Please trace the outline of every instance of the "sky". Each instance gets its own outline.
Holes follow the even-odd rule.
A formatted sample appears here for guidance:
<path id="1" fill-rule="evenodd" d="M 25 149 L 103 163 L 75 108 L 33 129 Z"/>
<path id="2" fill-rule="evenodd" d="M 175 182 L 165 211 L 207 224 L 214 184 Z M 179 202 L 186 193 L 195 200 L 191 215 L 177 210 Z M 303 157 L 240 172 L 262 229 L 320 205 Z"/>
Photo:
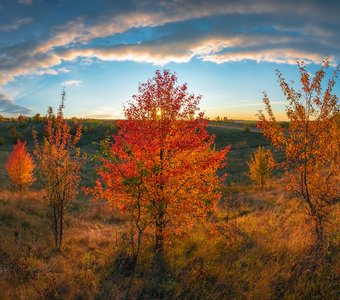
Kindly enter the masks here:
<path id="1" fill-rule="evenodd" d="M 257 110 L 263 109 L 262 99 L 263 91 L 267 92 L 278 117 L 284 120 L 285 99 L 278 85 L 274 70 L 279 69 L 288 80 L 299 82 L 297 60 L 306 62 L 308 70 L 312 75 L 319 67 L 321 62 L 328 56 L 332 65 L 338 64 L 340 59 L 340 0 L 287 0 L 283 1 L 269 0 L 124 0 L 0 0 L 0 114 L 6 116 L 45 114 L 48 106 L 58 107 L 63 86 L 67 94 L 65 109 L 65 116 L 100 118 L 121 118 L 124 104 L 137 92 L 138 84 L 152 78 L 156 69 L 168 69 L 177 74 L 179 84 L 186 82 L 191 93 L 204 95 L 200 107 L 211 118 L 218 116 L 236 119 L 256 119 Z M 335 92 L 339 95 L 340 83 L 335 86 Z"/>

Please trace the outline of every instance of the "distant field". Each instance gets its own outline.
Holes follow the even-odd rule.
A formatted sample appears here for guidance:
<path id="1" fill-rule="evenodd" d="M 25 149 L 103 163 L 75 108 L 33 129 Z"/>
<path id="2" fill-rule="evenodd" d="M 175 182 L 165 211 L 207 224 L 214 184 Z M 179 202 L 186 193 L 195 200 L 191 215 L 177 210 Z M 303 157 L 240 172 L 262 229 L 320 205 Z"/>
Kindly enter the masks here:
<path id="1" fill-rule="evenodd" d="M 226 181 L 227 185 L 233 182 L 248 182 L 248 178 L 244 174 L 248 169 L 247 162 L 252 154 L 257 149 L 259 145 L 271 148 L 269 142 L 264 138 L 262 133 L 254 126 L 251 127 L 240 124 L 221 124 L 211 123 L 208 127 L 208 131 L 216 136 L 216 140 L 215 141 L 217 148 L 221 148 L 231 144 L 231 149 L 227 156 L 227 166 L 225 170 L 228 175 Z M 282 155 L 274 152 L 276 159 L 281 161 Z"/>
<path id="2" fill-rule="evenodd" d="M 222 171 L 228 174 L 226 181 L 227 185 L 233 182 L 248 181 L 247 177 L 243 173 L 247 171 L 247 162 L 250 156 L 259 145 L 269 147 L 270 143 L 265 139 L 260 131 L 255 126 L 257 122 L 231 123 L 210 122 L 208 126 L 208 131 L 216 136 L 215 142 L 218 149 L 231 144 L 231 150 L 228 154 L 227 159 L 227 168 Z M 82 180 L 83 185 L 91 185 L 96 177 L 95 171 L 96 163 L 92 158 L 94 154 L 100 154 L 99 142 L 116 132 L 117 128 L 114 120 L 76 120 L 75 126 L 80 122 L 83 127 L 83 131 L 79 146 L 83 152 L 87 154 L 87 160 L 83 170 Z M 26 141 L 30 152 L 33 152 L 33 143 L 32 130 L 36 129 L 40 138 L 43 132 L 44 122 L 26 122 L 0 122 L 0 138 L 4 139 L 0 147 L 0 166 L 1 170 L 0 179 L 0 187 L 8 187 L 9 183 L 4 170 L 4 165 L 8 155 L 12 150 L 13 144 L 18 137 Z M 281 159 L 280 155 L 276 153 L 276 159 Z M 13 136 L 13 130 L 17 134 L 17 138 Z M 39 185 L 35 184 L 36 188 Z"/>

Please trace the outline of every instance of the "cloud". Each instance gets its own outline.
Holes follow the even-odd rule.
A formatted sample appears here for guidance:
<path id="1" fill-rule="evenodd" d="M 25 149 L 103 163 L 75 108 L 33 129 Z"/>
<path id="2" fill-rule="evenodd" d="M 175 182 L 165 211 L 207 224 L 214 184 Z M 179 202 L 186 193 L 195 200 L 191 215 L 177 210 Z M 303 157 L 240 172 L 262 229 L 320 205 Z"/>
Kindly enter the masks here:
<path id="1" fill-rule="evenodd" d="M 0 113 L 15 114 L 30 114 L 31 112 L 31 110 L 27 108 L 16 104 L 12 102 L 10 98 L 7 95 L 0 92 Z"/>
<path id="2" fill-rule="evenodd" d="M 18 3 L 28 5 L 32 5 L 33 0 L 18 0 Z"/>
<path id="3" fill-rule="evenodd" d="M 17 30 L 24 25 L 31 23 L 33 20 L 33 18 L 28 18 L 29 17 L 25 18 L 16 18 L 12 23 L 5 25 L 0 26 L 0 31 L 4 31 L 8 32 Z"/>
<path id="4" fill-rule="evenodd" d="M 227 62 L 238 62 L 242 61 L 251 60 L 255 61 L 259 63 L 263 62 L 267 62 L 281 64 L 295 64 L 302 59 L 306 63 L 315 63 L 319 64 L 325 59 L 325 55 L 318 54 L 305 52 L 292 49 L 266 49 L 268 50 L 256 51 L 249 51 L 247 50 L 208 55 L 203 57 L 203 60 L 213 62 L 219 64 Z"/>
<path id="5" fill-rule="evenodd" d="M 57 71 L 59 73 L 69 73 L 70 71 L 70 70 L 64 67 L 60 68 L 58 68 Z"/>
<path id="6" fill-rule="evenodd" d="M 244 34 L 240 36 L 233 34 L 224 34 L 213 36 L 208 35 L 187 37 L 183 36 L 168 37 L 157 41 L 149 41 L 141 43 L 90 48 L 60 50 L 57 54 L 63 61 L 71 61 L 79 57 L 92 57 L 105 61 L 130 61 L 152 63 L 156 65 L 163 65 L 170 62 L 181 63 L 189 62 L 194 56 L 204 61 L 210 61 L 218 64 L 228 62 L 236 62 L 248 60 L 253 60 L 259 62 L 265 62 L 295 64 L 299 60 L 303 60 L 307 63 L 315 63 L 320 64 L 327 54 L 325 49 L 320 48 L 319 50 L 322 54 L 310 52 L 307 47 L 305 50 L 300 44 L 295 42 L 297 39 L 288 35 L 279 36 L 275 34 L 256 34 L 255 36 L 250 34 Z"/>
<path id="7" fill-rule="evenodd" d="M 51 75 L 56 75 L 59 73 L 56 70 L 52 69 L 44 69 L 42 70 L 37 71 L 36 70 L 35 75 L 46 75 L 44 74 Z"/>
<path id="8" fill-rule="evenodd" d="M 160 66 L 170 62 L 186 63 L 195 58 L 216 63 L 250 60 L 261 62 L 283 63 L 292 64 L 301 59 L 311 63 L 319 63 L 327 55 L 333 55 L 334 61 L 338 61 L 340 56 L 338 37 L 340 33 L 338 14 L 339 5 L 331 1 L 302 1 L 298 2 L 291 0 L 275 2 L 268 0 L 257 1 L 249 0 L 238 1 L 234 0 L 227 1 L 219 0 L 181 0 L 163 1 L 134 1 L 123 6 L 116 4 L 111 12 L 109 2 L 104 6 L 106 11 L 94 10 L 90 17 L 85 14 L 76 15 L 71 19 L 52 27 L 47 26 L 37 38 L 27 39 L 23 42 L 0 49 L 0 84 L 5 84 L 20 75 L 31 74 L 44 75 L 42 74 L 56 75 L 60 72 L 55 67 L 66 61 L 73 61 L 80 58 L 79 63 L 83 65 L 92 62 L 94 58 L 105 61 L 130 61 L 152 63 Z M 130 40 L 132 30 L 135 34 L 134 41 Z M 143 32 L 144 28 L 150 33 L 146 36 Z M 117 43 L 117 35 L 120 39 Z"/>
<path id="9" fill-rule="evenodd" d="M 46 75 L 44 74 L 51 75 L 57 75 L 61 73 L 66 73 L 70 72 L 70 70 L 64 67 L 56 69 L 46 68 L 48 69 L 42 69 L 35 72 L 35 75 Z"/>
<path id="10" fill-rule="evenodd" d="M 64 86 L 79 86 L 83 83 L 82 82 L 81 80 L 69 80 L 65 81 L 61 84 Z"/>

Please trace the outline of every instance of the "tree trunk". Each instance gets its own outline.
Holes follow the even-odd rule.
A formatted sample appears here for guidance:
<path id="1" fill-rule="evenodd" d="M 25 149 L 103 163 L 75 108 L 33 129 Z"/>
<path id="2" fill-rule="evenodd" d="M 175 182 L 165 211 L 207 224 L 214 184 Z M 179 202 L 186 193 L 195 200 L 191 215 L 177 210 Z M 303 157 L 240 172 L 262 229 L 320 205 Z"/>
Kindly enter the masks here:
<path id="1" fill-rule="evenodd" d="M 61 248 L 63 235 L 63 207 L 61 207 L 60 210 L 60 217 L 59 232 L 59 249 Z"/>
<path id="2" fill-rule="evenodd" d="M 163 173 L 163 165 L 164 155 L 162 146 L 163 134 L 162 132 L 161 141 L 161 148 L 159 153 L 160 161 L 160 168 L 159 173 L 160 179 L 160 183 L 159 187 L 161 192 L 161 197 L 156 205 L 157 205 L 157 211 L 155 229 L 156 230 L 155 235 L 155 247 L 154 251 L 155 257 L 154 256 L 155 262 L 154 260 L 155 275 L 157 278 L 157 280 L 162 280 L 165 273 L 165 264 L 164 245 L 164 241 L 165 219 L 165 201 L 163 193 L 164 192 Z"/>
<path id="3" fill-rule="evenodd" d="M 317 254 L 322 255 L 326 249 L 326 241 L 324 232 L 324 228 L 322 220 L 322 217 L 318 214 L 316 214 L 314 218 L 315 218 L 314 223 L 315 221 L 315 226 L 316 244 L 316 248 Z"/>
<path id="4" fill-rule="evenodd" d="M 162 261 L 164 257 L 164 224 L 161 223 L 163 222 L 160 222 L 156 224 L 156 234 L 155 249 L 156 261 Z"/>
<path id="5" fill-rule="evenodd" d="M 322 215 L 319 211 L 316 206 L 312 201 L 311 199 L 307 181 L 307 173 L 306 162 L 305 162 L 302 185 L 302 195 L 309 207 L 310 214 L 313 222 L 314 222 L 315 243 L 314 246 L 318 256 L 322 256 L 323 255 L 325 250 L 326 250 L 326 244 L 327 244 L 325 235 L 324 230 Z"/>
<path id="6" fill-rule="evenodd" d="M 140 205 L 138 205 L 138 208 L 139 212 L 137 221 L 135 223 L 138 230 L 137 247 L 135 254 L 134 252 L 133 263 L 133 268 L 131 276 L 129 282 L 126 292 L 125 298 L 128 299 L 130 298 L 130 292 L 133 280 L 134 280 L 136 272 L 138 260 L 141 248 L 142 236 L 143 232 L 140 226 L 139 227 L 140 209 Z"/>
<path id="7" fill-rule="evenodd" d="M 160 206 L 158 209 L 158 213 L 156 221 L 155 241 L 154 258 L 154 266 L 155 276 L 157 280 L 157 282 L 161 282 L 163 279 L 165 274 L 166 268 L 165 258 L 164 247 L 165 222 L 165 219 L 163 206 L 160 202 Z"/>
<path id="8" fill-rule="evenodd" d="M 57 207 L 53 206 L 53 227 L 55 243 L 55 248 L 58 248 L 58 218 L 56 208 Z"/>
<path id="9" fill-rule="evenodd" d="M 260 185 L 261 191 L 264 191 L 264 180 L 263 176 L 261 176 Z"/>

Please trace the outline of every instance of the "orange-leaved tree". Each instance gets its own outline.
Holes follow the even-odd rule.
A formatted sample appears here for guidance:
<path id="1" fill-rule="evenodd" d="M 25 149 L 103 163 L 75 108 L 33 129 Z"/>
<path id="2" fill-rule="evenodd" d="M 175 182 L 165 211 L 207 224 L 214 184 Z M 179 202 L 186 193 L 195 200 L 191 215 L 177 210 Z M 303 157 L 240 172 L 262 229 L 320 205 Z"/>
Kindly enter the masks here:
<path id="1" fill-rule="evenodd" d="M 66 95 L 64 90 L 62 96 L 61 103 L 58 110 L 57 115 L 54 115 L 52 107 L 48 107 L 47 122 L 45 129 L 45 135 L 40 143 L 37 136 L 37 132 L 33 132 L 35 143 L 35 154 L 38 160 L 42 179 L 43 186 L 46 192 L 46 199 L 51 210 L 52 226 L 55 243 L 55 247 L 60 248 L 62 244 L 63 232 L 64 216 L 68 206 L 78 193 L 78 188 L 80 180 L 80 171 L 82 159 L 79 148 L 75 147 L 80 138 L 81 130 L 80 126 L 77 128 L 76 133 L 72 136 L 70 126 L 63 116 L 64 101 Z"/>
<path id="2" fill-rule="evenodd" d="M 177 77 L 169 71 L 156 71 L 154 77 L 146 82 L 139 85 L 138 94 L 134 96 L 124 109 L 126 120 L 116 121 L 120 131 L 113 138 L 115 143 L 107 143 L 102 161 L 104 166 L 98 171 L 100 176 L 95 187 L 92 192 L 97 198 L 106 198 L 128 213 L 138 230 L 138 239 L 137 248 L 139 252 L 141 235 L 146 227 L 151 228 L 154 233 L 154 260 L 157 274 L 163 273 L 165 265 L 165 239 L 172 232 L 180 232 L 186 230 L 196 222 L 205 218 L 208 212 L 212 211 L 221 195 L 221 181 L 216 174 L 217 170 L 223 166 L 229 146 L 218 152 L 214 146 L 214 137 L 206 132 L 207 122 L 199 108 L 200 97 L 188 93 L 187 84 L 177 85 Z"/>
<path id="3" fill-rule="evenodd" d="M 7 173 L 15 186 L 19 191 L 26 189 L 35 181 L 34 172 L 35 165 L 31 156 L 27 151 L 26 146 L 26 142 L 21 142 L 18 138 L 16 145 L 14 145 L 13 152 L 9 155 L 5 166 Z"/>
<path id="4" fill-rule="evenodd" d="M 273 170 L 275 163 L 273 156 L 270 150 L 267 150 L 263 147 L 259 146 L 259 148 L 254 153 L 250 160 L 248 162 L 249 172 L 245 174 L 252 180 L 257 183 L 261 190 L 264 190 L 267 184 Z"/>
<path id="5" fill-rule="evenodd" d="M 322 84 L 330 64 L 327 59 L 313 77 L 307 70 L 303 62 L 298 63 L 302 90 L 295 89 L 287 83 L 281 72 L 277 71 L 278 79 L 283 92 L 288 101 L 286 111 L 289 121 L 289 127 L 286 131 L 276 120 L 266 93 L 263 100 L 269 117 L 268 120 L 262 112 L 259 113 L 260 123 L 265 136 L 271 140 L 273 145 L 285 152 L 286 160 L 283 164 L 290 179 L 289 189 L 304 199 L 308 209 L 311 227 L 314 233 L 315 245 L 319 254 L 324 252 L 327 247 L 327 236 L 324 228 L 329 218 L 329 214 L 332 202 L 339 196 L 339 186 L 336 181 L 339 173 L 340 135 L 339 120 L 339 98 L 332 92 L 338 72 L 338 66 L 333 72 L 326 84 Z"/>

